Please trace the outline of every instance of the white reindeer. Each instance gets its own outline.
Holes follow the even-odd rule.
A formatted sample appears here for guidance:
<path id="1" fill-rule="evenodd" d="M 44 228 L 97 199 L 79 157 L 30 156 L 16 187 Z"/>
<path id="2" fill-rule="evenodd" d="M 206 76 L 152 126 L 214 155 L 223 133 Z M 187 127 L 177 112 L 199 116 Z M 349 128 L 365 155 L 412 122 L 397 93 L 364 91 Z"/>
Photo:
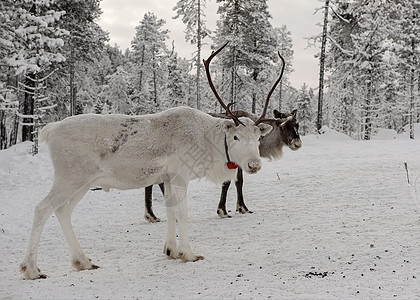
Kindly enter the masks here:
<path id="1" fill-rule="evenodd" d="M 20 268 L 26 279 L 47 278 L 37 267 L 37 258 L 39 241 L 45 224 L 51 214 L 56 214 L 70 249 L 72 265 L 79 270 L 98 268 L 84 253 L 78 242 L 71 225 L 71 215 L 74 208 L 90 188 L 99 186 L 107 192 L 110 188 L 123 189 L 136 189 L 163 182 L 165 189 L 165 198 L 167 210 L 168 230 L 163 252 L 171 258 L 181 258 L 184 262 L 200 260 L 204 258 L 195 254 L 190 245 L 187 230 L 187 205 L 186 192 L 189 181 L 198 178 L 205 177 L 220 184 L 235 177 L 237 171 L 227 168 L 227 155 L 247 173 L 254 173 L 261 169 L 261 160 L 259 156 L 259 138 L 267 134 L 273 128 L 269 125 L 261 124 L 264 114 L 255 122 L 247 118 L 238 118 L 231 116 L 233 120 L 222 120 L 191 108 L 183 107 L 170 109 L 154 115 L 133 116 L 117 115 L 81 115 L 67 118 L 62 121 L 49 124 L 41 131 L 40 139 L 48 144 L 51 158 L 54 168 L 54 182 L 49 194 L 35 207 L 33 224 L 25 256 Z M 205 60 L 206 71 L 210 79 L 209 66 L 211 60 L 224 46 Z M 211 81 L 210 84 L 222 106 L 230 113 L 229 109 L 218 96 Z M 179 245 L 176 239 L 176 225 L 178 221 Z"/>

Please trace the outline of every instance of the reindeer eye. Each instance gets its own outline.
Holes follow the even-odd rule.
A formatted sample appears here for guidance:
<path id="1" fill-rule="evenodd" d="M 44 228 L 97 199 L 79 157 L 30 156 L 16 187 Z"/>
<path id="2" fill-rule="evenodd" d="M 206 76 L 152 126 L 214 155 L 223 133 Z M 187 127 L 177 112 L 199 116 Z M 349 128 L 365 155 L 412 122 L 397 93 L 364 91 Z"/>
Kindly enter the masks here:
<path id="1" fill-rule="evenodd" d="M 239 141 L 239 139 L 235 134 L 234 139 L 235 140 Z"/>

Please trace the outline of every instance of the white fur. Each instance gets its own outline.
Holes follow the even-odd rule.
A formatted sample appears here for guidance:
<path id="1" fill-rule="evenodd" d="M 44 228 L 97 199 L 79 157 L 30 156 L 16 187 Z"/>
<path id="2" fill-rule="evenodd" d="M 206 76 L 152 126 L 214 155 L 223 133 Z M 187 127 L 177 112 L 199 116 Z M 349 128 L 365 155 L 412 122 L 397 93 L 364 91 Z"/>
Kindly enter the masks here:
<path id="1" fill-rule="evenodd" d="M 142 188 L 154 184 L 164 182 L 168 222 L 168 232 L 164 250 L 169 256 L 187 261 L 193 261 L 203 258 L 195 255 L 190 245 L 187 232 L 187 207 L 186 194 L 189 181 L 196 178 L 205 177 L 218 184 L 235 177 L 236 170 L 229 170 L 226 166 L 224 140 L 226 135 L 230 158 L 248 173 L 254 173 L 260 169 L 261 165 L 258 148 L 260 136 L 268 133 L 272 127 L 265 124 L 255 126 L 249 118 L 240 118 L 246 126 L 235 126 L 233 122 L 212 117 L 195 109 L 180 106 L 157 114 L 140 116 L 110 115 L 82 115 L 71 117 L 59 122 L 48 124 L 41 132 L 41 141 L 47 142 L 54 167 L 54 183 L 48 196 L 36 206 L 31 234 L 21 269 L 27 279 L 43 278 L 37 267 L 37 255 L 39 242 L 44 225 L 51 214 L 56 214 L 70 248 L 72 264 L 79 270 L 96 268 L 85 255 L 74 234 L 70 220 L 73 209 L 91 187 L 101 186 L 105 191 L 111 188 L 124 189 Z M 176 241 L 176 222 L 178 222 L 179 238 L 179 246 Z"/>

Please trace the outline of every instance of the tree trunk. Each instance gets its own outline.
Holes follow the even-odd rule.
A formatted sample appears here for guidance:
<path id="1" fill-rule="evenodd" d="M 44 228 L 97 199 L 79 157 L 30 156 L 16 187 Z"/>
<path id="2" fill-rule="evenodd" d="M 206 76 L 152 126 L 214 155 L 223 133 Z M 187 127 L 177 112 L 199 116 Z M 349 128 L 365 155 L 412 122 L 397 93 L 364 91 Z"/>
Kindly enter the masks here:
<path id="1" fill-rule="evenodd" d="M 323 106 L 323 97 L 324 83 L 325 53 L 327 38 L 328 22 L 329 0 L 326 0 L 325 3 L 324 19 L 322 39 L 321 47 L 320 62 L 320 66 L 319 89 L 318 104 L 317 127 L 317 132 L 319 133 L 321 129 L 323 121 L 322 118 L 323 118 L 323 114 L 322 110 Z"/>
<path id="2" fill-rule="evenodd" d="M 70 95 L 70 116 L 72 116 L 76 115 L 76 103 L 75 86 L 74 82 L 75 74 L 75 65 L 74 52 L 73 47 L 71 47 L 70 54 L 70 58 L 69 62 L 70 66 L 70 77 L 69 81 Z"/>
<path id="3" fill-rule="evenodd" d="M 143 68 L 145 61 L 145 45 L 143 45 L 142 49 L 140 65 L 139 83 L 139 91 L 142 91 L 143 85 L 142 87 L 143 75 Z"/>
<path id="4" fill-rule="evenodd" d="M 19 118 L 15 113 L 13 121 L 13 126 L 10 134 L 9 143 L 9 147 L 16 145 L 18 136 L 19 122 Z"/>
<path id="5" fill-rule="evenodd" d="M 152 65 L 153 69 L 153 100 L 156 108 L 159 106 L 157 92 L 157 70 L 156 72 L 157 67 L 156 60 L 155 51 L 155 47 L 153 47 L 153 53 L 152 57 L 153 63 Z"/>
<path id="6" fill-rule="evenodd" d="M 32 116 L 34 113 L 34 100 L 35 78 L 35 74 L 31 73 L 26 76 L 25 81 L 24 100 L 22 110 L 22 114 L 26 116 Z M 32 125 L 33 121 L 33 117 L 23 117 L 23 123 L 29 125 L 22 125 L 22 141 L 33 141 L 33 134 L 34 126 Z"/>
<path id="7" fill-rule="evenodd" d="M 364 136 L 364 140 L 370 140 L 372 128 L 372 115 L 371 117 L 372 112 L 371 108 L 373 92 L 372 94 L 372 78 L 370 78 L 368 83 L 367 84 L 367 93 L 365 105 L 366 114 L 365 112 Z"/>
<path id="8" fill-rule="evenodd" d="M 410 99 L 409 110 L 409 114 L 410 134 L 410 139 L 414 139 L 414 129 L 415 109 L 414 103 L 415 101 L 414 89 L 415 83 L 415 76 L 414 59 L 414 54 L 413 55 L 413 59 L 412 66 L 410 72 L 410 88 L 409 95 Z M 412 39 L 412 53 L 416 53 L 415 52 L 415 46 L 414 39 Z"/>
<path id="9" fill-rule="evenodd" d="M 0 150 L 8 148 L 7 147 L 7 142 L 6 125 L 6 120 L 5 111 L 0 109 Z"/>
<path id="10" fill-rule="evenodd" d="M 236 70 L 237 66 L 236 53 L 236 47 L 233 47 L 232 65 L 231 74 L 231 103 L 236 103 L 237 97 L 237 85 Z M 235 110 L 235 104 L 233 104 L 231 108 L 231 110 Z"/>
<path id="11" fill-rule="evenodd" d="M 232 76 L 231 97 L 231 103 L 233 103 L 231 107 L 231 111 L 236 109 L 236 105 L 235 104 L 237 100 L 237 80 L 236 76 L 237 70 L 237 53 L 236 48 L 237 46 L 235 41 L 232 48 Z M 234 36 L 238 36 L 239 17 L 240 11 L 239 0 L 235 0 L 234 3 L 234 9 L 232 27 L 233 25 L 232 32 Z"/>
<path id="12" fill-rule="evenodd" d="M 196 106 L 199 111 L 201 109 L 200 90 L 200 82 L 201 62 L 201 45 L 202 47 L 201 37 L 202 33 L 201 32 L 201 0 L 197 0 L 197 30 L 197 60 L 196 65 L 197 69 L 196 80 Z"/>
<path id="13" fill-rule="evenodd" d="M 252 94 L 252 100 L 251 113 L 256 113 L 257 99 L 257 95 L 255 91 L 255 89 L 253 89 Z M 254 81 L 256 87 L 256 84 L 258 76 L 258 71 L 254 70 L 253 75 L 252 73 L 252 78 Z"/>

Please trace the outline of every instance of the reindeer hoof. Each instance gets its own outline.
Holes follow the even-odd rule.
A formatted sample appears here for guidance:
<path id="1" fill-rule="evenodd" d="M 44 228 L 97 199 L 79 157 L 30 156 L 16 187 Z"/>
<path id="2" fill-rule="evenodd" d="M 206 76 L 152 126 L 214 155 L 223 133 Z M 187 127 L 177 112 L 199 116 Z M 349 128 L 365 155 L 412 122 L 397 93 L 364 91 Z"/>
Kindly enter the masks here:
<path id="1" fill-rule="evenodd" d="M 41 273 L 37 276 L 32 278 L 27 278 L 25 275 L 25 279 L 29 280 L 33 280 L 46 279 L 47 277 L 47 275 Z"/>
<path id="2" fill-rule="evenodd" d="M 167 255 L 169 257 L 175 259 L 179 257 L 178 250 L 177 252 L 176 248 L 172 248 L 171 246 L 165 244 L 163 253 Z"/>
<path id="3" fill-rule="evenodd" d="M 238 208 L 237 211 L 238 213 L 243 214 L 249 213 L 252 214 L 253 212 L 248 210 L 248 209 L 249 208 L 245 207 L 242 206 Z"/>
<path id="4" fill-rule="evenodd" d="M 144 217 L 145 219 L 151 223 L 161 222 L 159 221 L 161 221 L 159 217 L 158 219 L 154 214 L 146 213 L 145 212 Z"/>
<path id="5" fill-rule="evenodd" d="M 204 260 L 204 257 L 202 256 L 196 256 L 196 258 L 193 262 L 199 261 L 200 260 Z"/>
<path id="6" fill-rule="evenodd" d="M 196 262 L 200 260 L 204 260 L 204 257 L 202 256 L 198 256 L 200 255 L 195 256 L 191 259 L 187 258 L 187 256 L 183 253 L 179 253 L 179 258 L 184 262 Z"/>
<path id="7" fill-rule="evenodd" d="M 31 272 L 30 270 L 25 263 L 22 263 L 20 266 L 20 272 L 24 274 L 24 278 L 27 280 L 33 280 L 42 279 L 46 279 L 47 277 L 47 275 L 40 273 L 40 269 L 38 268 L 36 268 L 35 272 Z"/>
<path id="8" fill-rule="evenodd" d="M 75 269 L 79 271 L 88 270 L 92 270 L 97 269 L 100 267 L 91 263 L 91 259 L 87 258 L 81 258 L 79 259 L 72 259 L 72 264 Z"/>
<path id="9" fill-rule="evenodd" d="M 218 216 L 223 219 L 224 218 L 231 218 L 231 216 L 223 209 L 218 209 L 217 212 Z"/>

